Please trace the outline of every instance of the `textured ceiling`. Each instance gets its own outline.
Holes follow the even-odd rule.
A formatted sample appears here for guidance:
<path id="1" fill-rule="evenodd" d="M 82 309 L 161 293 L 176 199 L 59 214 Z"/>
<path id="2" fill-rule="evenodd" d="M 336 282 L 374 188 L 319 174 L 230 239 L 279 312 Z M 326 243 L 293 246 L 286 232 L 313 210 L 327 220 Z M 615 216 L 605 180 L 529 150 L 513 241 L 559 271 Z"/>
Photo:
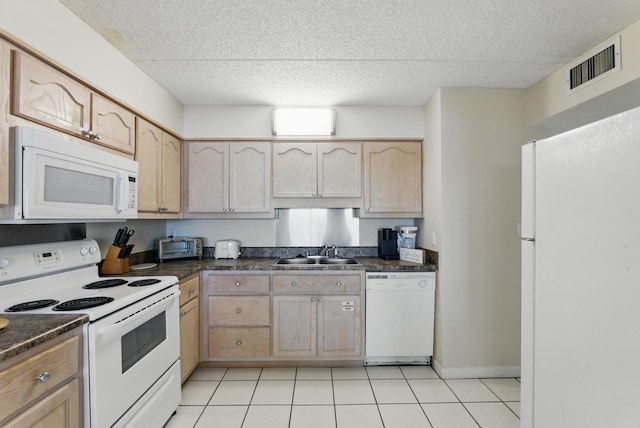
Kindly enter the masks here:
<path id="1" fill-rule="evenodd" d="M 59 0 L 185 105 L 423 105 L 439 87 L 526 88 L 640 18 L 640 0 L 256 0 Z"/>

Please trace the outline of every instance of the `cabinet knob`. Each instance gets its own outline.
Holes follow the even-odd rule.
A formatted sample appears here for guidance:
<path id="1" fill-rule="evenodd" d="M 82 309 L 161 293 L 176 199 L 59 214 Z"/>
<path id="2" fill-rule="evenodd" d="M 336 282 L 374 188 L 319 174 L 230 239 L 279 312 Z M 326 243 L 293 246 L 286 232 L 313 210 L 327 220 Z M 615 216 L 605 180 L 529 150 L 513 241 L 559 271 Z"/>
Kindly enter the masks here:
<path id="1" fill-rule="evenodd" d="M 317 196 L 316 193 L 312 193 L 312 197 L 316 197 Z"/>
<path id="2" fill-rule="evenodd" d="M 316 302 L 317 298 L 316 300 L 316 297 L 311 297 L 311 302 Z"/>
<path id="3" fill-rule="evenodd" d="M 237 308 L 235 312 L 237 313 L 235 314 L 240 314 L 241 313 L 241 309 L 239 308 Z"/>
<path id="4" fill-rule="evenodd" d="M 85 129 L 81 130 L 81 135 L 87 137 L 87 138 L 91 138 L 93 135 L 93 131 L 91 130 L 83 130 Z"/>
<path id="5" fill-rule="evenodd" d="M 293 282 L 291 283 L 292 287 L 297 287 L 297 282 Z"/>
<path id="6" fill-rule="evenodd" d="M 370 210 L 370 208 L 368 207 L 364 209 L 366 210 L 364 211 L 369 212 Z"/>
<path id="7" fill-rule="evenodd" d="M 235 283 L 236 288 L 237 287 L 240 287 L 241 283 L 239 281 Z"/>
<path id="8" fill-rule="evenodd" d="M 195 289 L 194 288 L 190 288 L 189 293 L 190 295 L 194 293 L 195 291 Z"/>
<path id="9" fill-rule="evenodd" d="M 231 208 L 230 207 L 229 212 L 234 212 L 235 210 L 235 208 Z"/>
<path id="10" fill-rule="evenodd" d="M 322 197 L 324 195 L 322 193 L 318 193 L 318 197 Z"/>
<path id="11" fill-rule="evenodd" d="M 46 372 L 42 373 L 37 376 L 36 375 L 36 380 L 42 383 L 46 382 L 50 377 L 50 373 L 49 372 Z"/>
<path id="12" fill-rule="evenodd" d="M 101 139 L 101 135 L 99 134 L 95 134 L 93 137 L 94 139 L 99 140 Z"/>
<path id="13" fill-rule="evenodd" d="M 227 207 L 223 207 L 223 212 L 227 212 L 228 210 L 228 208 Z"/>
<path id="14" fill-rule="evenodd" d="M 180 315 L 181 313 L 181 316 L 185 316 L 186 315 L 186 311 L 181 311 Z"/>
<path id="15" fill-rule="evenodd" d="M 341 282 L 337 282 L 336 285 L 336 287 L 342 287 L 342 286 Z"/>
<path id="16" fill-rule="evenodd" d="M 323 301 L 322 297 L 318 297 L 317 300 L 318 302 L 322 302 Z"/>
<path id="17" fill-rule="evenodd" d="M 236 340 L 236 345 L 239 346 L 243 345 L 242 344 L 242 343 L 239 339 L 237 342 Z"/>

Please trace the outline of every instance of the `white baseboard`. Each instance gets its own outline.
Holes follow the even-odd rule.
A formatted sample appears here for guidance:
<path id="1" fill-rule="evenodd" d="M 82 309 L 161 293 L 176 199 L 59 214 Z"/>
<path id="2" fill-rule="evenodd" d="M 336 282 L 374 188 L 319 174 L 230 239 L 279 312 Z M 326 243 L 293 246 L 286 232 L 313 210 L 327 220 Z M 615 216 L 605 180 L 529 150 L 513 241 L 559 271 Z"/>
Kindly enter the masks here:
<path id="1" fill-rule="evenodd" d="M 480 367 L 452 368 L 443 369 L 439 361 L 435 360 L 432 365 L 433 368 L 440 377 L 444 379 L 484 378 L 507 378 L 520 377 L 521 370 L 519 366 Z"/>

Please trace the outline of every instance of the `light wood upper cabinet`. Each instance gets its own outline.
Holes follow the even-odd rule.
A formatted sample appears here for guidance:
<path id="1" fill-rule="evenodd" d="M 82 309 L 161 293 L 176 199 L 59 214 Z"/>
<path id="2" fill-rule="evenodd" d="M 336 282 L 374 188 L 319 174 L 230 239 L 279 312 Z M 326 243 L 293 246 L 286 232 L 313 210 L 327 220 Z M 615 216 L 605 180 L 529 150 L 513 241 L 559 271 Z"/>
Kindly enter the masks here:
<path id="1" fill-rule="evenodd" d="M 139 213 L 170 214 L 174 215 L 180 213 L 181 153 L 181 144 L 179 140 L 152 124 L 144 120 L 138 118 L 137 127 L 137 144 L 136 159 L 139 163 L 139 177 L 138 192 L 139 196 L 138 209 Z"/>
<path id="2" fill-rule="evenodd" d="M 87 132 L 90 128 L 90 117 L 91 91 L 75 80 L 57 71 L 29 55 L 21 52 L 14 52 L 14 114 L 25 118 L 34 120 L 43 124 L 64 130 L 79 136 L 83 130 Z"/>
<path id="3" fill-rule="evenodd" d="M 357 142 L 342 142 L 338 143 L 273 143 L 273 180 L 274 186 L 273 197 L 278 198 L 356 198 L 361 196 L 361 144 Z"/>
<path id="4" fill-rule="evenodd" d="M 135 153 L 135 115 L 130 111 L 97 94 L 92 94 L 91 128 L 96 135 L 94 138 L 94 142 L 131 154 Z"/>
<path id="5" fill-rule="evenodd" d="M 69 133 L 107 147 L 132 155 L 135 150 L 135 114 L 112 101 L 92 91 L 85 85 L 29 55 L 18 51 L 14 51 L 13 114 Z"/>
<path id="6" fill-rule="evenodd" d="M 10 84 L 11 45 L 0 38 L 0 205 L 8 205 L 10 200 L 9 177 L 11 169 L 9 167 L 9 147 L 10 143 L 9 134 L 9 117 L 10 111 L 9 107 L 10 93 Z"/>
<path id="7" fill-rule="evenodd" d="M 272 212 L 270 201 L 270 144 L 266 142 L 188 142 L 185 152 L 187 175 L 186 189 L 187 195 L 185 216 L 222 216 L 226 217 L 241 216 L 270 216 Z"/>
<path id="8" fill-rule="evenodd" d="M 399 216 L 416 217 L 422 216 L 422 169 L 421 142 L 365 142 L 363 147 L 364 157 L 364 197 L 360 217 L 395 217 Z"/>

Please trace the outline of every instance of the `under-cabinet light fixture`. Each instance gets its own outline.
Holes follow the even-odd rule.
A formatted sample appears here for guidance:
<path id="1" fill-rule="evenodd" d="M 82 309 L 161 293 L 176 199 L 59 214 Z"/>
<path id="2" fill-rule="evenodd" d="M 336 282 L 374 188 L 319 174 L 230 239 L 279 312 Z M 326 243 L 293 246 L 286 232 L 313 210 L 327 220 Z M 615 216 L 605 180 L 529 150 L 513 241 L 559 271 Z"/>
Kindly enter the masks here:
<path id="1" fill-rule="evenodd" d="M 336 127 L 336 114 L 335 109 L 327 108 L 275 108 L 272 112 L 272 134 L 279 136 L 330 136 L 335 135 Z"/>

